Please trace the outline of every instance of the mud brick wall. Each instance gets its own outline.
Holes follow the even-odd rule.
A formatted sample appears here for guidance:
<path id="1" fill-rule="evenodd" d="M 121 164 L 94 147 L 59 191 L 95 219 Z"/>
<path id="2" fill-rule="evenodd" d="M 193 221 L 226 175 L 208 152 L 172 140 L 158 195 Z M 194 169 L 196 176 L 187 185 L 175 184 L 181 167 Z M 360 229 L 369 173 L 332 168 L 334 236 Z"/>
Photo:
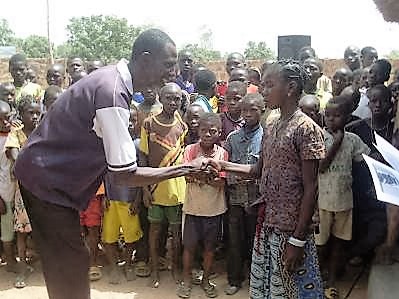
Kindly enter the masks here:
<path id="1" fill-rule="evenodd" d="M 48 59 L 28 59 L 28 63 L 32 68 L 36 70 L 38 78 L 38 83 L 44 87 L 47 87 L 46 78 L 46 72 L 48 67 L 50 63 Z M 344 63 L 342 59 L 325 59 L 322 60 L 324 67 L 323 73 L 331 78 L 333 75 L 336 69 L 344 66 Z M 215 61 L 207 63 L 207 66 L 209 69 L 216 73 L 217 78 L 221 80 L 227 80 L 227 75 L 225 71 L 225 61 Z M 6 82 L 11 81 L 11 77 L 8 71 L 8 59 L 0 59 L 0 82 Z M 264 61 L 262 60 L 251 60 L 247 63 L 249 66 L 260 67 Z M 395 70 L 399 68 L 399 60 L 394 60 L 396 61 L 391 61 L 392 65 L 392 75 Z M 56 62 L 66 64 L 66 59 L 57 59 Z"/>

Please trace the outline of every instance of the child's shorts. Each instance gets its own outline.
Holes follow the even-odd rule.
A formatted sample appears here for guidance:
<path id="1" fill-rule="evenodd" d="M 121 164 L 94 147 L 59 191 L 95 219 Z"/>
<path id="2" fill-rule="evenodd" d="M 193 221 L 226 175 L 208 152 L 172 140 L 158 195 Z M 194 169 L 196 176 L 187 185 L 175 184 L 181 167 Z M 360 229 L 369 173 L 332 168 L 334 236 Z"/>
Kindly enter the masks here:
<path id="1" fill-rule="evenodd" d="M 90 227 L 92 227 L 101 226 L 102 210 L 102 201 L 104 196 L 102 195 L 98 195 L 94 197 L 90 200 L 90 201 L 87 209 L 81 212 L 80 213 L 80 222 L 81 226 Z"/>
<path id="2" fill-rule="evenodd" d="M 181 225 L 182 221 L 182 205 L 172 206 L 151 205 L 148 209 L 148 219 L 150 223 L 160 223 L 164 221 L 165 220 L 167 220 L 170 225 L 172 225 L 176 224 Z"/>
<path id="3" fill-rule="evenodd" d="M 321 209 L 319 209 L 319 216 L 320 220 L 319 229 L 319 234 L 315 234 L 315 240 L 317 245 L 321 246 L 326 244 L 329 239 L 331 234 L 337 238 L 348 241 L 352 239 L 352 209 L 344 211 L 337 212 L 333 212 Z"/>
<path id="4" fill-rule="evenodd" d="M 13 212 L 14 206 L 14 201 L 8 202 L 5 201 L 6 213 L 7 214 L 1 215 L 1 241 L 4 242 L 9 242 L 13 241 L 14 237 L 14 210 Z"/>
<path id="5" fill-rule="evenodd" d="M 188 248 L 195 248 L 199 242 L 203 242 L 205 249 L 214 251 L 219 241 L 221 236 L 222 223 L 223 215 L 211 216 L 197 216 L 185 214 L 185 219 L 183 237 L 183 245 Z"/>
<path id="6" fill-rule="evenodd" d="M 102 239 L 104 243 L 110 244 L 115 243 L 118 241 L 122 227 L 123 236 L 126 243 L 133 243 L 140 239 L 143 234 L 141 228 L 138 214 L 134 215 L 130 215 L 130 203 L 126 202 L 118 201 L 114 200 L 110 200 L 109 206 L 104 212 L 102 234 Z"/>

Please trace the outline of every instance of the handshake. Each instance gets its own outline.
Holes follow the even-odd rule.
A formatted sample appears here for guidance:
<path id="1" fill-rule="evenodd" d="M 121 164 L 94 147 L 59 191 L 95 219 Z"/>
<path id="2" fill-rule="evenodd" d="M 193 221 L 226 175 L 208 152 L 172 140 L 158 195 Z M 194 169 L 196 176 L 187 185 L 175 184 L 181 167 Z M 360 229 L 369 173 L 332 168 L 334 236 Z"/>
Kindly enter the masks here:
<path id="1" fill-rule="evenodd" d="M 190 172 L 187 176 L 202 182 L 209 183 L 213 181 L 217 178 L 219 177 L 219 173 L 221 170 L 221 166 L 219 161 L 209 158 L 208 158 L 201 157 L 194 160 L 189 163 L 190 169 L 191 167 Z"/>

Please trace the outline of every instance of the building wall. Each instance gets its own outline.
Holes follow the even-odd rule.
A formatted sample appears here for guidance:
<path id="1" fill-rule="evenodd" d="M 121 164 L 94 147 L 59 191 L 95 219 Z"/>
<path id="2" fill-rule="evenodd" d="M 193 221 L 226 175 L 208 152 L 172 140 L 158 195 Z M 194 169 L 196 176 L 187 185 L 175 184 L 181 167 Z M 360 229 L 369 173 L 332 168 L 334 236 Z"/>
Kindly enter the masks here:
<path id="1" fill-rule="evenodd" d="M 28 63 L 36 70 L 38 77 L 38 83 L 45 87 L 47 86 L 46 79 L 46 72 L 50 62 L 46 59 L 28 59 Z M 342 59 L 329 59 L 327 60 L 323 60 L 324 69 L 323 73 L 329 77 L 333 76 L 335 70 L 345 65 Z M 223 61 L 208 62 L 208 68 L 216 73 L 217 78 L 221 80 L 227 80 L 227 75 L 225 71 L 225 62 Z M 13 80 L 9 74 L 8 69 L 8 59 L 0 59 L 0 82 L 7 82 Z M 248 65 L 251 66 L 260 67 L 264 61 L 260 60 L 251 60 L 253 61 L 248 61 Z M 393 63 L 392 73 L 399 68 L 399 60 L 391 61 L 392 65 Z M 66 59 L 59 59 L 55 62 L 66 64 Z"/>

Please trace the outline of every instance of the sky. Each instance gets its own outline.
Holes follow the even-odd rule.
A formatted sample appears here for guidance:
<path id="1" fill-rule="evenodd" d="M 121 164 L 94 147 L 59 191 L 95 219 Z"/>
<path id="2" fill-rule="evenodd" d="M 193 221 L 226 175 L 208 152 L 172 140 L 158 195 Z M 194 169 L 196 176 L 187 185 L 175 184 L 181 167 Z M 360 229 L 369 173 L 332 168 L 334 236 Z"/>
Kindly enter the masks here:
<path id="1" fill-rule="evenodd" d="M 312 45 L 320 58 L 342 58 L 344 50 L 348 45 L 355 45 L 359 47 L 374 46 L 382 57 L 395 49 L 399 49 L 399 24 L 385 22 L 372 0 L 261 0 L 243 1 L 221 0 L 167 0 L 112 0 L 108 1 L 94 0 L 48 0 L 50 4 L 50 37 L 57 46 L 67 40 L 66 27 L 70 18 L 100 14 L 126 18 L 131 25 L 151 24 L 169 33 L 179 48 L 189 43 L 198 43 L 201 34 L 206 27 L 212 30 L 213 48 L 223 54 L 227 52 L 243 52 L 248 41 L 264 41 L 277 53 L 277 36 L 282 35 L 312 35 Z M 14 0 L 3 3 L 0 18 L 7 19 L 12 30 L 21 38 L 32 34 L 47 35 L 46 0 Z"/>

